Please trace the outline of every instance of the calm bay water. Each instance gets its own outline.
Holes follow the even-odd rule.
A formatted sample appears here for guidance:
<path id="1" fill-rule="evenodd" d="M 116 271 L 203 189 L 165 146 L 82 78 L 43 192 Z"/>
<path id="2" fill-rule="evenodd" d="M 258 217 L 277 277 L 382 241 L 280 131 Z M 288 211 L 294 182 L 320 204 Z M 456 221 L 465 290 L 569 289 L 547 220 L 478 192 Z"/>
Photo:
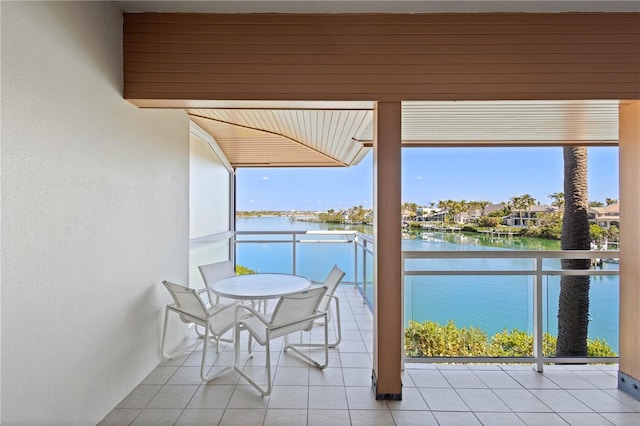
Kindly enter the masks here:
<path id="1" fill-rule="evenodd" d="M 490 336 L 503 330 L 516 328 L 532 333 L 533 290 L 533 277 L 523 276 L 451 276 L 407 277 L 405 281 L 405 325 L 410 320 L 420 321 L 433 320 L 443 324 L 453 319 L 458 326 L 472 326 L 482 328 Z M 495 238 L 473 234 L 442 234 L 414 231 L 403 234 L 403 250 L 560 250 L 559 241 L 525 238 Z M 618 353 L 618 332 L 619 276 L 596 276 L 591 278 L 589 338 L 602 338 Z M 297 251 L 296 272 L 316 280 L 322 280 L 332 264 L 337 264 L 347 272 L 346 281 L 354 281 L 354 247 L 349 244 L 318 244 L 299 244 Z M 260 272 L 292 272 L 292 244 L 239 243 L 237 262 Z M 282 217 L 237 218 L 237 230 L 243 231 L 341 230 L 347 229 L 372 234 L 371 226 L 348 226 L 297 221 Z M 532 269 L 532 261 L 528 259 L 513 259 L 447 260 L 428 263 L 408 263 L 408 268 L 433 269 L 453 269 L 502 270 Z M 560 277 L 550 277 L 544 281 L 544 329 L 553 335 L 557 335 L 557 315 Z M 545 268 L 559 268 L 559 261 L 545 261 Z M 604 269 L 617 269 L 618 265 L 605 264 Z"/>

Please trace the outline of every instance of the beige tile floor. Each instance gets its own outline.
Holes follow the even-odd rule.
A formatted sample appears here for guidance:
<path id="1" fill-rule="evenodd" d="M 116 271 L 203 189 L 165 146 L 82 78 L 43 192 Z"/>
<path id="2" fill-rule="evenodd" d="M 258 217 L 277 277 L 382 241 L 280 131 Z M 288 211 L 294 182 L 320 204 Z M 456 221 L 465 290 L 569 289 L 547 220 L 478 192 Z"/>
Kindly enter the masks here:
<path id="1" fill-rule="evenodd" d="M 337 290 L 341 301 L 343 340 L 339 348 L 331 350 L 328 369 L 320 370 L 305 363 L 291 353 L 281 353 L 282 343 L 272 346 L 274 386 L 271 396 L 263 397 L 233 371 L 207 384 L 201 382 L 199 376 L 200 350 L 196 349 L 192 354 L 161 364 L 105 417 L 100 425 L 397 425 L 577 425 L 640 425 L 640 402 L 617 390 L 617 365 L 547 366 L 543 374 L 536 373 L 529 365 L 483 365 L 407 364 L 403 376 L 403 401 L 375 401 L 371 389 L 372 316 L 355 289 L 350 286 L 343 286 Z M 246 368 L 253 374 L 265 376 L 265 352 L 256 347 L 255 356 L 246 362 Z M 212 352 L 212 368 L 233 364 L 233 345 L 222 346 L 218 358 Z"/>

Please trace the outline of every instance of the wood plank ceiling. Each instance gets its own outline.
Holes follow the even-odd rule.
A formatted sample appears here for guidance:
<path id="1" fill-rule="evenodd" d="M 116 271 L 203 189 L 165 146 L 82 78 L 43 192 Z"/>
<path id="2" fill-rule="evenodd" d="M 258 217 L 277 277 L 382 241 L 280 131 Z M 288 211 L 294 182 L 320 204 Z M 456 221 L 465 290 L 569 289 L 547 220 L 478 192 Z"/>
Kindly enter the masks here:
<path id="1" fill-rule="evenodd" d="M 336 167 L 356 165 L 369 151 L 373 145 L 373 103 L 353 105 L 346 103 L 340 109 L 335 102 L 331 107 L 310 107 L 308 103 L 302 108 L 300 104 L 283 102 L 275 106 L 238 101 L 215 108 L 186 110 L 191 120 L 212 136 L 221 148 L 233 167 Z M 584 101 L 413 101 L 402 103 L 402 135 L 404 147 L 475 146 L 503 146 L 618 145 L 618 110 L 620 100 L 592 100 Z"/>
<path id="2" fill-rule="evenodd" d="M 234 167 L 271 167 L 348 166 L 357 164 L 369 150 L 357 141 L 372 119 L 372 109 L 278 109 L 191 109 L 187 111 L 191 119 L 214 138 Z"/>

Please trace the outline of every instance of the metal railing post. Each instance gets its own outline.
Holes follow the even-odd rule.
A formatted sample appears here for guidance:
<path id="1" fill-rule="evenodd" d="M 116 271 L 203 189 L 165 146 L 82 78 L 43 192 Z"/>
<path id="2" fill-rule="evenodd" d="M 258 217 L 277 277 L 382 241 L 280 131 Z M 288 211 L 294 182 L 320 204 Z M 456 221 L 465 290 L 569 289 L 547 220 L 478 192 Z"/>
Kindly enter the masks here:
<path id="1" fill-rule="evenodd" d="M 534 297 L 533 304 L 534 326 L 534 345 L 533 349 L 535 362 L 534 367 L 537 372 L 543 372 L 543 359 L 544 355 L 543 350 L 543 299 L 542 295 L 543 271 L 543 259 L 539 256 L 534 259 L 535 272 L 534 281 L 534 289 L 533 293 Z"/>
<path id="2" fill-rule="evenodd" d="M 293 273 L 295 276 L 297 271 L 296 264 L 296 240 L 297 240 L 295 231 L 292 234 L 293 241 L 292 242 L 292 251 L 293 249 L 292 258 L 293 263 L 292 268 Z"/>
<path id="3" fill-rule="evenodd" d="M 363 250 L 363 304 L 366 304 L 367 290 L 367 265 L 366 258 L 367 260 L 366 251 L 367 241 L 365 240 L 364 239 Z"/>
<path id="4" fill-rule="evenodd" d="M 354 238 L 353 242 L 354 246 L 354 288 L 357 288 L 358 282 L 358 235 L 354 233 Z"/>

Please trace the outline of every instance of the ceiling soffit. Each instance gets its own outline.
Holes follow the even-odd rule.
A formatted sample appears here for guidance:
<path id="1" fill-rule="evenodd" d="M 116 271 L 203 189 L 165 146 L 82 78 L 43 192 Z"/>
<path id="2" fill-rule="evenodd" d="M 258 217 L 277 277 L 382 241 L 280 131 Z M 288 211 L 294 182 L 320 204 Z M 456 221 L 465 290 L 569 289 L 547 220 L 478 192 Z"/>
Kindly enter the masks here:
<path id="1" fill-rule="evenodd" d="M 216 140 L 231 163 L 235 167 L 247 167 L 326 166 L 348 166 L 357 164 L 369 150 L 357 141 L 372 119 L 372 109 L 264 109 L 260 108 L 252 109 L 230 108 L 228 109 L 191 109 L 187 111 L 192 120 L 211 135 Z"/>
<path id="2" fill-rule="evenodd" d="M 597 101 L 500 101 L 402 102 L 402 146 L 518 146 L 601 145 L 618 145 L 618 116 L 619 100 L 599 100 Z M 373 141 L 373 123 L 363 132 L 361 142 L 370 147 Z"/>
<path id="3" fill-rule="evenodd" d="M 618 144 L 618 116 L 619 100 L 598 100 L 594 101 L 422 101 L 402 102 L 402 143 L 404 147 L 477 146 L 559 146 L 564 145 L 609 146 Z M 314 108 L 309 105 L 287 108 L 282 105 L 265 107 L 255 104 L 243 109 L 241 103 L 219 108 L 186 110 L 191 119 L 214 138 L 234 167 L 344 167 L 358 164 L 373 145 L 373 109 L 361 106 L 344 109 L 329 107 Z"/>

